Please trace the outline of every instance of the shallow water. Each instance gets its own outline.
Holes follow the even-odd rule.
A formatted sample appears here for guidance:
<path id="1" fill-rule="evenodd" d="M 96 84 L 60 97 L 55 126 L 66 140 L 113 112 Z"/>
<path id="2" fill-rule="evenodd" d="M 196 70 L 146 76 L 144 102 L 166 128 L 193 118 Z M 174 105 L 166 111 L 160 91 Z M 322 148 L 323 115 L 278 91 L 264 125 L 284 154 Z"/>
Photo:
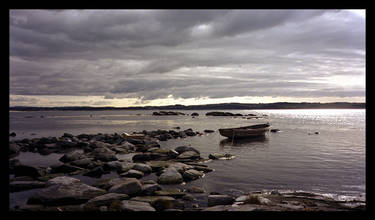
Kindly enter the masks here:
<path id="1" fill-rule="evenodd" d="M 365 142 L 365 110 L 339 109 L 319 109 L 311 110 L 304 110 L 230 110 L 228 112 L 246 114 L 267 114 L 269 118 L 255 119 L 205 116 L 206 111 L 180 111 L 188 114 L 198 112 L 200 116 L 193 118 L 189 116 L 152 116 L 152 111 L 51 111 L 29 112 L 10 112 L 10 132 L 16 132 L 16 139 L 55 136 L 61 136 L 65 131 L 74 135 L 83 134 L 118 133 L 147 130 L 168 129 L 178 126 L 183 130 L 189 128 L 202 132 L 207 128 L 216 132 L 200 136 L 188 137 L 184 139 L 174 139 L 159 143 L 164 148 L 174 148 L 183 145 L 191 145 L 200 151 L 202 157 L 207 158 L 210 153 L 221 152 L 226 152 L 236 156 L 234 160 L 219 160 L 211 161 L 206 165 L 216 170 L 206 174 L 204 178 L 188 183 L 190 185 L 202 186 L 208 192 L 216 191 L 234 194 L 265 189 L 287 189 L 312 191 L 321 193 L 365 197 L 365 156 L 366 151 Z M 218 128 L 243 126 L 270 121 L 271 128 L 281 129 L 278 133 L 268 132 L 265 139 L 237 141 L 233 143 L 227 140 L 218 133 Z M 45 166 L 51 164 L 55 164 L 61 155 L 54 154 L 46 156 L 37 155 L 30 153 L 22 153 L 18 157 L 23 163 L 37 165 Z M 91 182 L 90 178 L 82 181 Z"/>

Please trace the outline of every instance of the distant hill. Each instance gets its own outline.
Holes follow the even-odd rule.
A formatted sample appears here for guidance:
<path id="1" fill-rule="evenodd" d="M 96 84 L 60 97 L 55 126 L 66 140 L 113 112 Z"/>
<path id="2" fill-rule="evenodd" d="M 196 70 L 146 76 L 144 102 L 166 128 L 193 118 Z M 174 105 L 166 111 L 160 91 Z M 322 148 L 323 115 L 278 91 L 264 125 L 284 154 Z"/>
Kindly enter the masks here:
<path id="1" fill-rule="evenodd" d="M 242 110 L 265 109 L 362 109 L 366 108 L 366 103 L 351 103 L 345 102 L 323 103 L 310 103 L 304 102 L 300 103 L 282 102 L 277 102 L 275 103 L 260 103 L 256 104 L 240 103 L 225 103 L 217 104 L 195 105 L 187 105 L 189 106 L 181 105 L 155 106 L 129 107 L 101 107 L 79 106 L 52 107 L 40 107 L 18 106 L 10 107 L 9 110 L 14 111 L 41 111 L 52 110 L 61 111 L 72 110 L 76 111 L 83 110 L 89 111 L 94 110 L 213 110 L 217 109 L 228 110 Z"/>

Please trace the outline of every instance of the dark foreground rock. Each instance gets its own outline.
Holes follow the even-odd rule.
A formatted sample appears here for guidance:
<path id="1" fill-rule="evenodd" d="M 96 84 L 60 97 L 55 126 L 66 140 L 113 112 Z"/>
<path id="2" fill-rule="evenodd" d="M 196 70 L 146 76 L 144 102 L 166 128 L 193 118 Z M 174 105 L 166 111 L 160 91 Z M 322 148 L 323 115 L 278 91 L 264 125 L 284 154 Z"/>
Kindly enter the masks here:
<path id="1" fill-rule="evenodd" d="M 82 183 L 78 180 L 79 181 L 72 181 L 68 184 L 60 182 L 53 184 L 48 187 L 41 190 L 37 192 L 28 199 L 27 204 L 40 204 L 49 206 L 50 205 L 64 205 L 79 204 L 84 203 L 91 199 L 104 194 L 107 192 L 105 190 L 90 186 L 86 184 Z"/>

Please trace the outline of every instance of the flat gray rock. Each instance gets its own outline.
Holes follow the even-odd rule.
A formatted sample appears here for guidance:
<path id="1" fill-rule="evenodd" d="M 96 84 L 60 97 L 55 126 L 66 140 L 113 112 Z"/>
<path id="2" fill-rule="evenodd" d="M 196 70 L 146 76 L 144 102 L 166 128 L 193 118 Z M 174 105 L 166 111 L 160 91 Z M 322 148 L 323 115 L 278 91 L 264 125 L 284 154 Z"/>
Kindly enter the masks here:
<path id="1" fill-rule="evenodd" d="M 32 195 L 28 200 L 27 204 L 40 204 L 49 206 L 52 205 L 67 205 L 80 204 L 86 202 L 91 199 L 104 194 L 107 192 L 105 190 L 94 187 L 78 182 L 79 183 L 67 184 L 55 184 L 41 190 Z"/>
<path id="2" fill-rule="evenodd" d="M 91 204 L 97 206 L 110 205 L 113 201 L 120 200 L 125 200 L 129 198 L 130 197 L 126 194 L 112 193 L 108 193 L 103 195 L 102 195 L 89 200 L 87 203 L 87 204 Z"/>
<path id="3" fill-rule="evenodd" d="M 108 191 L 108 192 L 113 193 L 120 193 L 124 194 L 133 195 L 141 192 L 142 190 L 142 185 L 139 180 L 138 180 L 134 178 L 128 178 L 126 180 L 120 181 L 119 181 L 120 183 L 113 185 Z"/>
<path id="4" fill-rule="evenodd" d="M 157 211 L 147 202 L 135 201 L 129 200 L 125 200 L 121 202 L 121 211 Z"/>

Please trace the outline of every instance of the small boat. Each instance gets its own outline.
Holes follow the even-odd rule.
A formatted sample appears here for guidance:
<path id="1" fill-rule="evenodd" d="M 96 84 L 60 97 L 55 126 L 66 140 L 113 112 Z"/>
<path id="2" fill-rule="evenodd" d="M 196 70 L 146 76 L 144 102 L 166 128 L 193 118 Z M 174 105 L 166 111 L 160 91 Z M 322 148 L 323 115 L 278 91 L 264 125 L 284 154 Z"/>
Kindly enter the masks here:
<path id="1" fill-rule="evenodd" d="M 219 133 L 223 136 L 230 138 L 228 139 L 240 138 L 244 138 L 255 137 L 264 136 L 267 131 L 269 131 L 269 127 L 270 127 L 269 123 L 265 123 L 267 124 L 258 124 L 249 126 L 234 128 L 227 128 L 219 129 Z"/>
<path id="2" fill-rule="evenodd" d="M 128 138 L 133 139 L 144 139 L 145 137 L 145 135 L 143 134 L 133 134 L 124 133 L 123 132 L 122 137 L 126 139 Z"/>

